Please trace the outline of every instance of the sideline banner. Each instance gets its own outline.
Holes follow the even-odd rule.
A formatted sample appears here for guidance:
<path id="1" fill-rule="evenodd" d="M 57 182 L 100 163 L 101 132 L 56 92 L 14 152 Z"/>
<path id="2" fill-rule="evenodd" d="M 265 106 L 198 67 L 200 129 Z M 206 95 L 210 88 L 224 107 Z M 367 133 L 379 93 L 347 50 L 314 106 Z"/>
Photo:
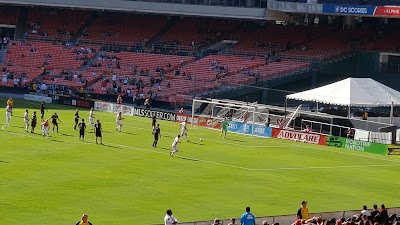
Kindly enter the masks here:
<path id="1" fill-rule="evenodd" d="M 388 145 L 388 155 L 400 155 L 400 147 L 398 146 L 392 145 Z"/>
<path id="2" fill-rule="evenodd" d="M 323 13 L 345 14 L 352 15 L 374 15 L 376 7 L 375 6 L 363 5 L 338 5 L 328 4 L 324 4 L 323 7 Z"/>
<path id="3" fill-rule="evenodd" d="M 133 111 L 134 107 L 130 106 L 123 105 L 117 104 L 116 104 L 114 108 L 114 111 L 115 113 L 122 112 L 123 115 L 128 115 L 133 116 Z"/>
<path id="4" fill-rule="evenodd" d="M 374 15 L 380 16 L 391 17 L 400 17 L 400 6 L 377 6 L 375 11 Z"/>
<path id="5" fill-rule="evenodd" d="M 329 146 L 337 147 L 346 149 L 351 150 L 366 152 L 384 155 L 388 155 L 388 147 L 386 144 L 376 143 L 358 140 L 343 138 L 344 137 L 328 136 L 327 138 L 326 145 Z"/>
<path id="6" fill-rule="evenodd" d="M 285 130 L 276 128 L 272 128 L 272 137 L 282 139 L 288 140 L 297 141 L 308 143 L 323 145 L 326 145 L 326 136 L 324 135 L 311 133 L 307 133 L 299 131 L 289 130 Z"/>
<path id="7" fill-rule="evenodd" d="M 231 132 L 247 134 L 252 135 L 253 124 L 237 122 L 229 121 L 228 124 L 228 131 Z M 254 132 L 253 134 L 256 136 L 267 137 L 271 137 L 272 135 L 272 129 L 273 128 L 264 126 L 258 125 L 254 125 Z"/>
<path id="8" fill-rule="evenodd" d="M 142 108 L 132 107 L 132 114 L 133 116 L 137 116 L 151 118 L 154 116 L 158 119 L 170 121 L 176 121 L 176 114 L 172 112 L 159 111 L 145 108 Z"/>
<path id="9" fill-rule="evenodd" d="M 216 129 L 221 129 L 221 120 L 212 118 L 203 117 L 195 116 L 192 119 L 192 116 L 188 114 L 176 114 L 176 122 L 182 123 L 181 122 L 185 121 L 189 124 L 191 124 L 206 127 Z"/>
<path id="10" fill-rule="evenodd" d="M 24 96 L 25 101 L 26 100 L 28 100 L 41 102 L 43 101 L 47 103 L 52 103 L 52 98 L 50 97 L 38 95 L 26 94 Z"/>
<path id="11" fill-rule="evenodd" d="M 114 112 L 114 104 L 112 103 L 106 102 L 102 102 L 96 101 L 94 107 L 95 110 L 109 112 Z"/>

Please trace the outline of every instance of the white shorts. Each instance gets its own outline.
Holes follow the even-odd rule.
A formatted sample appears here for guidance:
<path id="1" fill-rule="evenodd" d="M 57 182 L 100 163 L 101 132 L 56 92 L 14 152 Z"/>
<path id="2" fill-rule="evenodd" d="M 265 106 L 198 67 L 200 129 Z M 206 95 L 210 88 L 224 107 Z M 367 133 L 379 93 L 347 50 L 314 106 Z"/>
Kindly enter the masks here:
<path id="1" fill-rule="evenodd" d="M 29 126 L 29 121 L 25 120 L 24 121 L 25 125 Z"/>
<path id="2" fill-rule="evenodd" d="M 187 130 L 186 129 L 182 129 L 181 131 L 181 135 L 179 136 L 181 136 L 185 135 Z"/>
<path id="3" fill-rule="evenodd" d="M 6 117 L 7 119 L 11 119 L 11 112 L 6 112 Z"/>
<path id="4" fill-rule="evenodd" d="M 178 150 L 177 146 L 172 145 L 172 147 L 173 151 L 178 152 Z"/>
<path id="5" fill-rule="evenodd" d="M 48 134 L 49 133 L 49 129 L 47 128 L 43 128 L 43 132 L 44 134 Z"/>
<path id="6" fill-rule="evenodd" d="M 122 122 L 120 121 L 115 122 L 120 126 L 122 126 Z"/>
<path id="7" fill-rule="evenodd" d="M 94 119 L 91 117 L 89 117 L 89 122 L 90 124 L 94 124 Z"/>

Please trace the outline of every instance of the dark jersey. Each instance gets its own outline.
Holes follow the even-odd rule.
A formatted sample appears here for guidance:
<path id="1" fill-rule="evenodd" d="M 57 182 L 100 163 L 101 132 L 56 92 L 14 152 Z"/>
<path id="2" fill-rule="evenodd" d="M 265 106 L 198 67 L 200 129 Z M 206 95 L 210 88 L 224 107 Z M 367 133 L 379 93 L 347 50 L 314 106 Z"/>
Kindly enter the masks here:
<path id="1" fill-rule="evenodd" d="M 59 115 L 53 115 L 51 116 L 52 122 L 53 124 L 57 124 L 57 121 L 59 117 L 57 116 Z"/>
<path id="2" fill-rule="evenodd" d="M 40 106 L 40 111 L 43 112 L 44 112 L 44 111 L 46 108 L 44 104 L 42 103 Z"/>
<path id="3" fill-rule="evenodd" d="M 37 121 L 37 116 L 34 114 L 32 114 L 31 125 L 32 127 L 36 127 Z"/>
<path id="4" fill-rule="evenodd" d="M 101 123 L 96 123 L 95 126 L 95 133 L 96 137 L 101 137 Z"/>
<path id="5" fill-rule="evenodd" d="M 155 127 L 156 125 L 156 119 L 153 119 L 152 122 L 152 127 Z"/>
<path id="6" fill-rule="evenodd" d="M 79 119 L 80 118 L 78 113 L 75 113 L 75 120 Z"/>
<path id="7" fill-rule="evenodd" d="M 155 127 L 153 132 L 155 140 L 158 140 L 160 133 L 160 128 L 159 127 Z"/>
<path id="8" fill-rule="evenodd" d="M 86 124 L 84 122 L 80 122 L 82 123 L 78 123 L 80 124 L 78 125 L 81 132 L 84 131 L 85 131 L 86 127 Z"/>

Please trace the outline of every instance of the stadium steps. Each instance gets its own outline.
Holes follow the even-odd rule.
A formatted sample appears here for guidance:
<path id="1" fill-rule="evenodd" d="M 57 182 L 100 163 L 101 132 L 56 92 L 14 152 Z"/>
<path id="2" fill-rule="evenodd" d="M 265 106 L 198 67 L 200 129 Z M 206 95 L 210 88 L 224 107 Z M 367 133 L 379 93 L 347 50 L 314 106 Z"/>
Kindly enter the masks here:
<path id="1" fill-rule="evenodd" d="M 84 71 L 92 67 L 93 62 L 95 62 L 101 53 L 102 54 L 104 55 L 108 52 L 104 51 L 98 51 L 96 52 L 94 57 L 87 61 L 88 63 L 86 65 L 82 65 L 78 70 L 80 71 Z"/>
<path id="2" fill-rule="evenodd" d="M 99 17 L 100 12 L 94 11 L 87 21 L 81 26 L 76 34 L 72 37 L 71 41 L 75 43 L 75 42 L 79 42 L 79 40 L 82 36 L 83 34 L 87 29 L 89 27 L 94 24 L 94 23 Z"/>
<path id="3" fill-rule="evenodd" d="M 154 41 L 156 41 L 160 40 L 161 37 L 167 33 L 170 28 L 176 24 L 179 19 L 179 17 L 171 17 L 165 25 L 157 34 L 150 38 L 149 39 L 146 44 L 147 49 L 148 48 L 151 48 Z"/>
<path id="4" fill-rule="evenodd" d="M 4 65 L 5 60 L 7 53 L 7 47 L 3 48 L 1 48 L 0 53 L 0 65 Z"/>
<path id="5" fill-rule="evenodd" d="M 26 27 L 26 23 L 28 15 L 28 8 L 22 7 L 20 7 L 19 10 L 19 15 L 18 20 L 16 26 L 15 38 L 17 39 L 21 39 L 26 38 L 25 35 Z"/>

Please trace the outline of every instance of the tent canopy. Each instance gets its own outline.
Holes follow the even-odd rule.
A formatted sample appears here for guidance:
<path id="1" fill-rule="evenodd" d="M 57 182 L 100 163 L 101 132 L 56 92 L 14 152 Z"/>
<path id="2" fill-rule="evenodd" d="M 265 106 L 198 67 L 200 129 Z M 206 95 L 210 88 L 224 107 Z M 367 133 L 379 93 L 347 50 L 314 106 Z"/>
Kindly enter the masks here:
<path id="1" fill-rule="evenodd" d="M 396 105 L 400 105 L 400 92 L 399 92 L 376 81 L 370 78 L 349 78 L 330 84 L 313 89 L 293 94 L 287 95 L 285 98 L 306 101 L 312 101 L 322 103 L 349 106 L 372 107 L 386 106 Z"/>

